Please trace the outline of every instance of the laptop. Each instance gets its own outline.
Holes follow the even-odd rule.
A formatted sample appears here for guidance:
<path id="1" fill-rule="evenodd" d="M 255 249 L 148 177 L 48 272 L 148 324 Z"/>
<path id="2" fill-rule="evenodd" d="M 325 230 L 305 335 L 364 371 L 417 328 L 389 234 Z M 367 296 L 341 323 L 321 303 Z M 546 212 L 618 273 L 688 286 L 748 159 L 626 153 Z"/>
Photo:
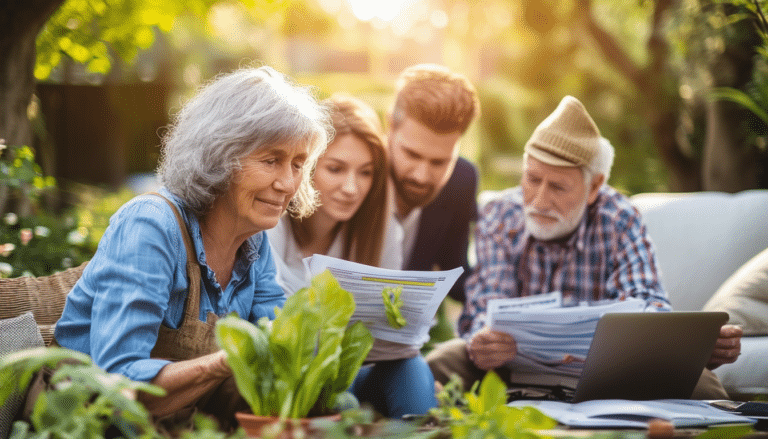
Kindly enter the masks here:
<path id="1" fill-rule="evenodd" d="M 571 402 L 601 399 L 649 400 L 654 399 L 689 399 L 712 353 L 721 328 L 728 320 L 727 312 L 697 312 L 677 311 L 672 312 L 607 313 L 599 319 L 586 359 Z"/>

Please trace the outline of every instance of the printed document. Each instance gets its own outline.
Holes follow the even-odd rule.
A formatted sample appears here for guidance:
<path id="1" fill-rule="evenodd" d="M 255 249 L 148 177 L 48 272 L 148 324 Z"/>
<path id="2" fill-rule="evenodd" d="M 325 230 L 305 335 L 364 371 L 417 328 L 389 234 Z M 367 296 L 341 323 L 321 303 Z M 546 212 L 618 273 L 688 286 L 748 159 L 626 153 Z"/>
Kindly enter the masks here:
<path id="1" fill-rule="evenodd" d="M 353 294 L 356 306 L 355 311 L 350 321 L 362 321 L 372 334 L 374 338 L 411 345 L 424 344 L 429 338 L 429 330 L 439 306 L 463 271 L 462 267 L 446 271 L 404 271 L 379 268 L 322 255 L 316 254 L 303 260 L 310 274 L 315 276 L 328 268 L 343 288 Z M 395 329 L 388 324 L 385 307 L 382 297 L 382 290 L 386 287 L 397 287 L 402 286 L 402 293 L 400 297 L 404 303 L 400 310 L 407 323 L 403 328 Z"/>
<path id="2" fill-rule="evenodd" d="M 517 344 L 517 354 L 511 365 L 516 374 L 547 375 L 551 374 L 578 377 L 581 373 L 598 321 L 602 315 L 608 312 L 643 312 L 646 308 L 646 301 L 633 297 L 622 301 L 603 301 L 564 307 L 561 292 L 517 298 L 493 299 L 488 302 L 487 321 L 491 329 L 510 334 L 514 337 Z"/>
<path id="3" fill-rule="evenodd" d="M 570 403 L 555 401 L 530 401 L 520 400 L 509 403 L 510 407 L 535 407 L 548 416 L 567 426 L 585 428 L 647 428 L 648 421 L 655 419 L 668 420 L 677 428 L 705 427 L 720 424 L 754 424 L 756 420 L 713 407 L 707 401 L 670 399 L 666 400 L 634 401 L 630 400 L 594 400 L 577 403 Z"/>

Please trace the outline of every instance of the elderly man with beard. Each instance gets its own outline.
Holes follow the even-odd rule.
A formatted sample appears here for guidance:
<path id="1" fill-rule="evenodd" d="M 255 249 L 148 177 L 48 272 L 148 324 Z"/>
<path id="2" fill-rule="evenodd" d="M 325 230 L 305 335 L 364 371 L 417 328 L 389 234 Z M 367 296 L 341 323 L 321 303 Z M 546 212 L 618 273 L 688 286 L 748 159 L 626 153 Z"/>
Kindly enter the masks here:
<path id="1" fill-rule="evenodd" d="M 459 374 L 467 388 L 494 368 L 509 385 L 512 372 L 509 363 L 516 355 L 516 343 L 511 335 L 491 330 L 486 324 L 486 310 L 490 299 L 530 296 L 558 291 L 562 293 L 564 306 L 607 299 L 621 300 L 631 297 L 641 298 L 651 306 L 670 309 L 666 293 L 662 286 L 653 247 L 639 213 L 625 197 L 606 184 L 614 158 L 614 149 L 602 135 L 582 104 L 574 97 L 566 96 L 554 112 L 538 126 L 524 148 L 523 173 L 520 186 L 508 189 L 481 210 L 476 229 L 477 263 L 466 283 L 466 305 L 459 322 L 459 331 L 463 338 L 444 343 L 428 355 L 427 360 L 438 382 L 445 384 L 453 373 Z M 741 328 L 727 325 L 722 328 L 718 342 L 708 365 L 708 369 L 737 360 L 740 349 Z M 698 399 L 728 398 L 712 371 L 705 370 L 692 397 Z"/>

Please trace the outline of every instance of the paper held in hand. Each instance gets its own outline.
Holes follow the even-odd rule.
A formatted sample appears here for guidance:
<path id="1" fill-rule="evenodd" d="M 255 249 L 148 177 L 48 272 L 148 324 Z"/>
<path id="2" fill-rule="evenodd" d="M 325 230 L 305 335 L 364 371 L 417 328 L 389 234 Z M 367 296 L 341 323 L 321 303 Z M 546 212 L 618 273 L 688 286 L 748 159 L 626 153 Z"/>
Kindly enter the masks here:
<path id="1" fill-rule="evenodd" d="M 376 339 L 384 340 L 411 345 L 424 344 L 429 338 L 429 330 L 439 306 L 464 269 L 460 267 L 447 271 L 404 271 L 379 268 L 316 254 L 303 260 L 306 268 L 313 277 L 326 269 L 330 270 L 341 286 L 354 296 L 356 308 L 350 322 L 362 321 Z M 382 290 L 386 287 L 397 287 L 402 286 L 402 293 L 400 297 L 404 302 L 400 310 L 408 324 L 398 329 L 390 326 L 387 320 L 385 305 L 382 298 Z"/>
<path id="2" fill-rule="evenodd" d="M 513 369 L 519 374 L 556 374 L 574 377 L 578 377 L 581 373 L 598 321 L 602 315 L 608 312 L 643 312 L 648 304 L 642 299 L 631 298 L 621 301 L 603 301 L 575 306 L 562 307 L 562 295 L 559 291 L 552 293 L 519 298 L 497 299 L 489 300 L 487 311 L 487 324 L 494 330 L 511 334 L 517 343 L 517 355 L 512 363 Z"/>

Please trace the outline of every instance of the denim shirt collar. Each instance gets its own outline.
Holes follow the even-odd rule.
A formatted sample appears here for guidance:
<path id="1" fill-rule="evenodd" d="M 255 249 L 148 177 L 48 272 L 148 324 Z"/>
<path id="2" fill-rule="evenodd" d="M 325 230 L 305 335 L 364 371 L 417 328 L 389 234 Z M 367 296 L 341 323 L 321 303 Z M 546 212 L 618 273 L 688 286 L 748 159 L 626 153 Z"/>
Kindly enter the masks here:
<path id="1" fill-rule="evenodd" d="M 184 202 L 164 187 L 157 192 L 170 199 L 176 204 L 188 228 L 189 233 L 196 251 L 199 263 L 208 267 L 203 243 L 201 230 L 197 216 L 191 213 L 185 206 Z M 249 267 L 256 260 L 261 256 L 259 252 L 264 236 L 264 232 L 260 232 L 251 236 L 244 242 L 238 255 L 238 259 L 235 264 L 235 271 L 239 278 Z"/>

